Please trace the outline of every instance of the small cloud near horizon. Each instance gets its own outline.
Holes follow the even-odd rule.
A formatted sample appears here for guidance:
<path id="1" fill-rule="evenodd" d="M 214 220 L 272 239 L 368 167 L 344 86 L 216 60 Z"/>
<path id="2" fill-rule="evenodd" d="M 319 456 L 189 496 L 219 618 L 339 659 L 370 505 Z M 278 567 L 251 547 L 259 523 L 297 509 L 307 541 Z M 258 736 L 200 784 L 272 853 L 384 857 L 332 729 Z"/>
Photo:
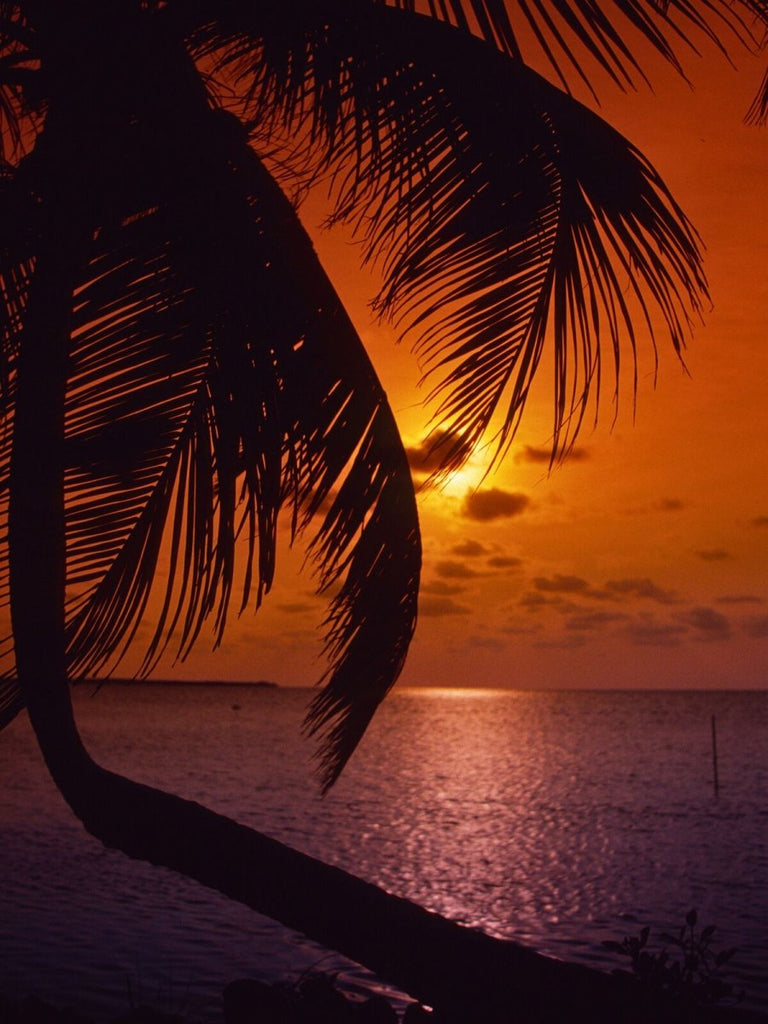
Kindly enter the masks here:
<path id="1" fill-rule="evenodd" d="M 523 513 L 530 506 L 530 498 L 523 493 L 506 491 L 498 488 L 491 488 L 484 490 L 478 490 L 467 494 L 462 505 L 462 515 L 473 520 L 484 522 L 502 518 L 511 518 Z"/>
<path id="2" fill-rule="evenodd" d="M 438 596 L 450 596 L 464 592 L 467 588 L 458 584 L 449 584 L 439 580 L 433 580 L 433 581 L 422 583 L 420 587 L 420 593 Z"/>
<path id="3" fill-rule="evenodd" d="M 468 646 L 482 649 L 497 650 L 501 650 L 506 649 L 507 645 L 501 638 L 492 636 L 481 636 L 476 634 L 467 638 L 466 642 Z"/>
<path id="4" fill-rule="evenodd" d="M 440 577 L 451 579 L 469 579 L 478 576 L 478 573 L 461 562 L 448 559 L 439 561 L 435 565 L 435 571 Z"/>
<path id="5" fill-rule="evenodd" d="M 718 548 L 711 549 L 698 550 L 696 554 L 701 560 L 713 562 L 731 559 L 732 555 L 728 551 Z"/>
<path id="6" fill-rule="evenodd" d="M 748 636 L 754 639 L 761 639 L 768 638 L 768 615 L 751 617 L 745 624 L 744 628 Z"/>
<path id="7" fill-rule="evenodd" d="M 524 564 L 521 558 L 513 556 L 493 556 L 488 558 L 486 563 L 490 568 L 499 569 L 514 569 L 519 568 Z"/>
<path id="8" fill-rule="evenodd" d="M 652 646 L 669 647 L 678 646 L 686 631 L 685 627 L 676 625 L 666 622 L 660 622 L 651 618 L 643 617 L 627 624 L 622 631 L 626 638 L 638 646 Z"/>
<path id="9" fill-rule="evenodd" d="M 721 613 L 707 606 L 698 606 L 679 616 L 679 620 L 689 626 L 696 631 L 701 639 L 712 640 L 728 640 L 732 634 L 731 624 L 728 618 Z"/>
<path id="10" fill-rule="evenodd" d="M 438 617 L 456 615 L 468 615 L 472 611 L 469 607 L 459 604 L 450 597 L 422 596 L 419 601 L 419 615 L 427 617 Z"/>
<path id="11" fill-rule="evenodd" d="M 570 594 L 586 592 L 589 588 L 588 582 L 579 576 L 566 575 L 558 573 L 551 577 L 534 577 L 533 583 L 537 590 L 550 593 L 566 593 Z"/>
<path id="12" fill-rule="evenodd" d="M 445 459 L 450 455 L 465 457 L 470 454 L 471 446 L 457 433 L 446 430 L 435 430 L 417 444 L 406 447 L 406 455 L 410 466 L 414 474 L 423 477 L 427 477 L 440 469 Z"/>
<path id="13" fill-rule="evenodd" d="M 550 464 L 552 452 L 550 448 L 525 445 L 522 450 L 516 453 L 514 457 L 515 463 Z M 564 458 L 564 462 L 579 461 L 584 461 L 590 458 L 590 454 L 586 449 L 579 447 L 573 447 Z"/>
<path id="14" fill-rule="evenodd" d="M 480 543 L 472 539 L 468 539 L 463 542 L 454 546 L 450 549 L 450 553 L 462 557 L 476 557 L 488 553 L 488 549 Z"/>
<path id="15" fill-rule="evenodd" d="M 645 598 L 664 604 L 676 603 L 677 597 L 675 592 L 661 588 L 648 578 L 625 578 L 616 580 L 609 580 L 606 584 L 606 590 L 612 594 L 616 595 Z"/>
<path id="16" fill-rule="evenodd" d="M 564 628 L 569 631 L 586 632 L 601 630 L 618 622 L 627 621 L 628 617 L 625 613 L 598 610 L 594 611 L 585 611 L 572 614 L 564 621 Z"/>

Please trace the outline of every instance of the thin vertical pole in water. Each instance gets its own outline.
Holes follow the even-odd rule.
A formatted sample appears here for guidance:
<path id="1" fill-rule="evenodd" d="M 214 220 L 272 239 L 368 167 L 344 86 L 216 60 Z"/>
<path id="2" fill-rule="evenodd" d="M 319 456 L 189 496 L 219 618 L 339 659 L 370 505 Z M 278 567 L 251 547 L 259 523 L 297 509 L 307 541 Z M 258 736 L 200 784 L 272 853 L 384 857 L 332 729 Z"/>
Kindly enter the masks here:
<path id="1" fill-rule="evenodd" d="M 713 769 L 714 792 L 716 799 L 719 795 L 719 784 L 718 769 L 717 746 L 716 721 L 714 713 L 711 718 L 712 747 Z"/>

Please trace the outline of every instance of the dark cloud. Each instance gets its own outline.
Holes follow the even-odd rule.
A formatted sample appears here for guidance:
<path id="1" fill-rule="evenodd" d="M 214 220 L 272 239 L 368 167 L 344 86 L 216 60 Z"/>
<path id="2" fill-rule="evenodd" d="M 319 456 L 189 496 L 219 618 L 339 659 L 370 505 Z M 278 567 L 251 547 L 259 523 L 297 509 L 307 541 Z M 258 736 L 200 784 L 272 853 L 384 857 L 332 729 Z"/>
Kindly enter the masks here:
<path id="1" fill-rule="evenodd" d="M 487 565 L 492 568 L 497 569 L 514 569 L 522 567 L 523 561 L 521 558 L 510 556 L 494 556 L 487 559 Z"/>
<path id="2" fill-rule="evenodd" d="M 520 599 L 519 604 L 530 611 L 536 611 L 543 607 L 551 605 L 559 599 L 543 596 L 545 595 L 537 592 L 526 592 Z"/>
<path id="3" fill-rule="evenodd" d="M 550 593 L 566 593 L 570 594 L 579 593 L 583 593 L 589 590 L 589 585 L 586 580 L 576 576 L 556 574 L 552 577 L 538 577 L 534 578 L 533 583 L 537 590 Z"/>
<path id="4" fill-rule="evenodd" d="M 277 605 L 279 610 L 289 614 L 299 614 L 313 611 L 311 604 L 300 602 L 288 602 Z"/>
<path id="5" fill-rule="evenodd" d="M 626 621 L 627 617 L 624 613 L 600 611 L 585 611 L 574 614 L 567 618 L 564 624 L 566 630 L 580 632 L 585 632 L 601 630 L 618 622 Z"/>
<path id="6" fill-rule="evenodd" d="M 674 603 L 677 599 L 675 592 L 662 589 L 647 578 L 626 578 L 617 580 L 609 580 L 606 584 L 606 588 L 611 594 L 644 598 L 664 604 Z"/>
<path id="7" fill-rule="evenodd" d="M 527 445 L 521 450 L 515 454 L 515 462 L 522 463 L 544 464 L 549 465 L 551 461 L 551 449 L 546 447 L 538 447 Z M 589 458 L 589 454 L 586 449 L 575 447 L 568 452 L 566 457 L 566 461 L 583 461 Z"/>
<path id="8" fill-rule="evenodd" d="M 740 604 L 760 604 L 764 603 L 762 598 L 755 595 L 744 594 L 738 595 L 723 595 L 716 598 L 716 603 L 733 605 Z"/>
<path id="9" fill-rule="evenodd" d="M 423 594 L 431 594 L 437 596 L 449 596 L 464 592 L 466 587 L 456 584 L 450 584 L 437 580 L 422 584 L 419 591 Z"/>
<path id="10" fill-rule="evenodd" d="M 722 640 L 729 639 L 731 635 L 731 625 L 729 619 L 721 613 L 707 606 L 699 606 L 692 609 L 679 617 L 682 622 L 689 626 L 698 633 L 700 638 L 710 640 Z"/>
<path id="11" fill-rule="evenodd" d="M 577 633 L 573 633 L 568 635 L 557 638 L 548 638 L 535 642 L 534 646 L 539 649 L 555 650 L 568 649 L 572 649 L 584 646 L 585 641 L 583 635 Z"/>
<path id="12" fill-rule="evenodd" d="M 527 509 L 530 504 L 530 500 L 527 495 L 517 492 L 510 492 L 495 488 L 484 490 L 478 490 L 467 495 L 462 506 L 462 514 L 468 518 L 480 521 L 489 521 L 500 518 L 509 518 L 519 515 Z"/>
<path id="13" fill-rule="evenodd" d="M 677 646 L 686 631 L 684 627 L 651 619 L 642 618 L 627 624 L 623 631 L 624 635 L 633 643 L 639 646 L 659 646 L 666 647 Z"/>
<path id="14" fill-rule="evenodd" d="M 470 539 L 467 540 L 450 548 L 451 553 L 458 556 L 467 557 L 476 557 L 487 553 L 488 549 L 478 542 Z"/>
<path id="15" fill-rule="evenodd" d="M 419 615 L 429 617 L 438 617 L 456 615 L 465 615 L 470 614 L 471 609 L 454 601 L 452 597 L 422 596 L 419 602 Z"/>
<path id="16" fill-rule="evenodd" d="M 441 560 L 435 566 L 435 572 L 440 576 L 444 578 L 455 579 L 467 579 L 475 577 L 479 574 L 471 569 L 462 562 L 451 560 Z"/>
<path id="17" fill-rule="evenodd" d="M 572 601 L 567 600 L 563 593 L 556 592 L 544 593 L 537 591 L 529 591 L 522 596 L 518 603 L 529 611 L 537 611 L 546 607 L 553 607 L 562 614 L 568 614 L 578 612 L 580 607 Z"/>
<path id="18" fill-rule="evenodd" d="M 768 527 L 768 515 L 761 515 L 756 517 L 751 520 L 751 525 L 760 528 L 764 528 Z"/>
<path id="19" fill-rule="evenodd" d="M 543 627 L 540 623 L 533 623 L 522 620 L 514 620 L 499 628 L 502 633 L 513 635 L 530 635 L 540 633 Z"/>
<path id="20" fill-rule="evenodd" d="M 665 498 L 667 499 L 662 499 L 653 506 L 657 511 L 666 512 L 674 512 L 682 510 L 685 506 L 681 500 L 672 498 Z"/>
<path id="21" fill-rule="evenodd" d="M 497 650 L 505 649 L 507 645 L 498 637 L 474 635 L 468 638 L 466 642 L 468 646 L 482 649 Z"/>
<path id="22" fill-rule="evenodd" d="M 750 637 L 754 639 L 759 639 L 768 638 L 768 615 L 750 618 L 745 624 L 745 630 Z"/>
<path id="23" fill-rule="evenodd" d="M 406 454 L 414 475 L 425 477 L 440 470 L 446 459 L 462 459 L 467 457 L 470 453 L 472 446 L 463 439 L 460 434 L 445 430 L 434 430 L 416 446 L 406 447 Z"/>
<path id="24" fill-rule="evenodd" d="M 729 559 L 732 557 L 729 551 L 718 548 L 711 549 L 704 549 L 696 552 L 699 558 L 705 561 L 720 561 Z"/>

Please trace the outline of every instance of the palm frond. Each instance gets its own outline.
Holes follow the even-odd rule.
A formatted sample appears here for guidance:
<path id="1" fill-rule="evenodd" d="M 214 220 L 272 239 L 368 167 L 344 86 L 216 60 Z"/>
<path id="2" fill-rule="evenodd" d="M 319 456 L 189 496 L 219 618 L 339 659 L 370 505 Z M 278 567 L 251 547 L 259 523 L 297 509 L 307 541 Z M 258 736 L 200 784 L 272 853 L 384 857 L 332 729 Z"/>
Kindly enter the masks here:
<path id="1" fill-rule="evenodd" d="M 578 82 L 596 96 L 595 70 L 623 89 L 647 80 L 648 54 L 655 53 L 684 75 L 680 50 L 697 51 L 697 45 L 704 41 L 727 54 L 734 46 L 756 48 L 768 20 L 763 0 L 663 0 L 427 0 L 299 0 L 254 4 L 248 0 L 170 2 L 168 14 L 188 36 L 197 54 L 216 53 L 240 72 L 263 73 L 265 67 L 273 79 L 272 85 L 291 106 L 303 101 L 331 125 L 340 97 L 339 83 L 348 75 L 358 74 L 337 50 L 339 40 L 347 36 L 368 37 L 371 20 L 379 22 L 377 7 L 390 6 L 411 16 L 401 30 L 407 35 L 419 17 L 442 22 L 465 34 L 474 34 L 511 58 L 533 60 L 538 50 L 566 91 Z M 310 77 L 315 85 L 306 89 Z"/>
<path id="2" fill-rule="evenodd" d="M 759 89 L 747 113 L 746 118 L 747 123 L 757 125 L 764 126 L 768 121 L 768 70 L 763 79 Z"/>
<path id="3" fill-rule="evenodd" d="M 39 57 L 37 53 L 35 33 L 29 24 L 21 5 L 17 3 L 2 3 L 0 7 L 0 153 L 3 159 L 19 159 L 30 149 L 39 127 L 42 102 L 40 91 Z"/>
<path id="4" fill-rule="evenodd" d="M 328 668 L 323 687 L 311 704 L 306 721 L 307 732 L 321 735 L 320 772 L 324 791 L 333 784 L 360 740 L 375 710 L 401 672 L 415 626 L 421 555 L 416 503 L 407 458 L 393 416 L 371 364 L 349 318 L 316 257 L 310 240 L 288 202 L 254 156 L 251 168 L 260 191 L 260 218 L 266 235 L 272 240 L 270 267 L 278 279 L 269 283 L 271 315 L 282 321 L 293 304 L 298 338 L 276 363 L 283 382 L 282 403 L 290 440 L 288 481 L 294 488 L 299 530 L 307 527 L 329 497 L 333 497 L 310 548 L 322 592 L 341 582 L 326 619 Z M 285 301 L 275 303 L 274 284 Z"/>
<path id="5" fill-rule="evenodd" d="M 414 628 L 420 557 L 418 526 L 408 464 L 390 409 L 363 347 L 319 263 L 295 213 L 248 146 L 238 127 L 227 114 L 201 114 L 186 147 L 150 132 L 140 148 L 143 172 L 136 176 L 130 153 L 123 153 L 124 179 L 114 165 L 93 207 L 110 215 L 97 229 L 75 296 L 66 411 L 67 627 L 70 676 L 98 673 L 119 659 L 145 617 L 165 535 L 170 534 L 170 565 L 143 670 L 148 671 L 173 637 L 182 658 L 189 652 L 206 621 L 212 620 L 217 641 L 223 633 L 242 551 L 245 562 L 239 607 L 261 599 L 273 581 L 278 513 L 287 505 L 295 532 L 316 525 L 320 507 L 336 492 L 312 549 L 321 588 L 340 582 L 327 622 L 330 668 L 310 715 L 310 730 L 322 734 L 323 786 L 330 785 L 353 750 L 375 708 L 398 676 Z M 98 151 L 120 161 L 120 132 Z M 137 142 L 134 122 L 125 140 Z"/>
<path id="6" fill-rule="evenodd" d="M 309 95 L 317 95 L 326 112 L 312 117 L 310 141 L 330 140 L 326 166 L 332 170 L 337 219 L 351 223 L 364 244 L 365 258 L 379 261 L 384 280 L 377 307 L 413 337 L 433 382 L 437 422 L 465 442 L 445 452 L 445 468 L 452 468 L 489 427 L 498 409 L 506 409 L 498 440 L 501 452 L 514 433 L 551 330 L 554 358 L 553 458 L 569 450 L 591 400 L 599 394 L 606 350 L 613 365 L 617 395 L 623 338 L 632 367 L 641 330 L 655 347 L 654 330 L 662 323 L 679 353 L 706 289 L 696 235 L 655 170 L 625 139 L 594 114 L 523 65 L 466 33 L 416 17 L 406 25 L 401 12 L 378 6 L 359 29 L 327 25 L 321 44 L 296 59 L 297 74 L 310 74 Z M 300 85 L 284 93 L 281 77 L 266 74 L 257 101 L 291 116 L 289 106 Z M 296 115 L 300 119 L 308 97 L 302 95 Z"/>
<path id="7" fill-rule="evenodd" d="M 0 609 L 6 618 L 9 602 L 8 501 L 17 361 L 29 286 L 34 265 L 33 230 L 30 222 L 31 206 L 26 190 L 19 185 L 17 172 L 7 163 L 0 170 L 0 220 L 4 227 L 0 252 Z M 9 723 L 23 706 L 18 684 L 14 674 L 14 652 L 12 635 L 0 637 L 0 729 Z"/>
<path id="8" fill-rule="evenodd" d="M 439 103 L 454 117 L 450 132 L 429 134 L 430 172 L 382 198 L 388 167 L 403 165 L 402 138 L 393 137 L 391 152 L 379 146 L 370 160 L 369 193 L 359 187 L 367 166 L 353 183 L 341 182 L 339 217 L 353 218 L 372 260 L 380 254 L 385 286 L 377 302 L 382 313 L 392 315 L 413 334 L 429 376 L 436 375 L 437 419 L 470 442 L 477 441 L 504 400 L 507 412 L 498 439 L 500 452 L 514 433 L 551 329 L 555 364 L 553 457 L 571 447 L 592 395 L 599 396 L 605 349 L 610 353 L 618 392 L 622 342 L 626 340 L 632 365 L 642 323 L 654 348 L 654 324 L 663 323 L 678 354 L 684 345 L 691 314 L 697 312 L 706 289 L 696 236 L 655 170 L 625 139 L 599 118 L 521 65 L 492 59 L 474 44 L 455 49 L 444 73 L 435 72 Z M 453 87 L 447 67 L 458 58 L 471 71 L 461 89 Z"/>

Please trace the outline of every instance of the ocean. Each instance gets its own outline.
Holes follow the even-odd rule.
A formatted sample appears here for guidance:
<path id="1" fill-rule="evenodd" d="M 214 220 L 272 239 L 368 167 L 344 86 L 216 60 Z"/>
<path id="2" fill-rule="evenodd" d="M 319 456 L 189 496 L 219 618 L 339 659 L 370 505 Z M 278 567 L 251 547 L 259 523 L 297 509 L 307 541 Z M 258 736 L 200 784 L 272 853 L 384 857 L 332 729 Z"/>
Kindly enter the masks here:
<path id="1" fill-rule="evenodd" d="M 768 692 L 623 692 L 397 689 L 382 706 L 347 770 L 327 797 L 321 798 L 313 775 L 312 744 L 299 731 L 311 691 L 242 686 L 142 684 L 76 688 L 76 712 L 87 746 L 104 766 L 197 801 L 464 924 L 530 945 L 543 953 L 608 969 L 627 965 L 601 945 L 651 927 L 650 946 L 658 949 L 660 932 L 677 930 L 694 907 L 702 924 L 714 924 L 713 948 L 738 948 L 723 976 L 745 991 L 745 1006 L 768 1010 Z M 139 1002 L 217 1024 L 223 985 L 243 976 L 292 982 L 312 969 L 337 972 L 348 991 L 388 990 L 363 969 L 194 883 L 105 849 L 84 833 L 49 780 L 24 715 L 0 734 L 0 993 L 39 996 L 107 1020 Z M 713 791 L 711 716 L 716 716 L 720 795 Z"/>

